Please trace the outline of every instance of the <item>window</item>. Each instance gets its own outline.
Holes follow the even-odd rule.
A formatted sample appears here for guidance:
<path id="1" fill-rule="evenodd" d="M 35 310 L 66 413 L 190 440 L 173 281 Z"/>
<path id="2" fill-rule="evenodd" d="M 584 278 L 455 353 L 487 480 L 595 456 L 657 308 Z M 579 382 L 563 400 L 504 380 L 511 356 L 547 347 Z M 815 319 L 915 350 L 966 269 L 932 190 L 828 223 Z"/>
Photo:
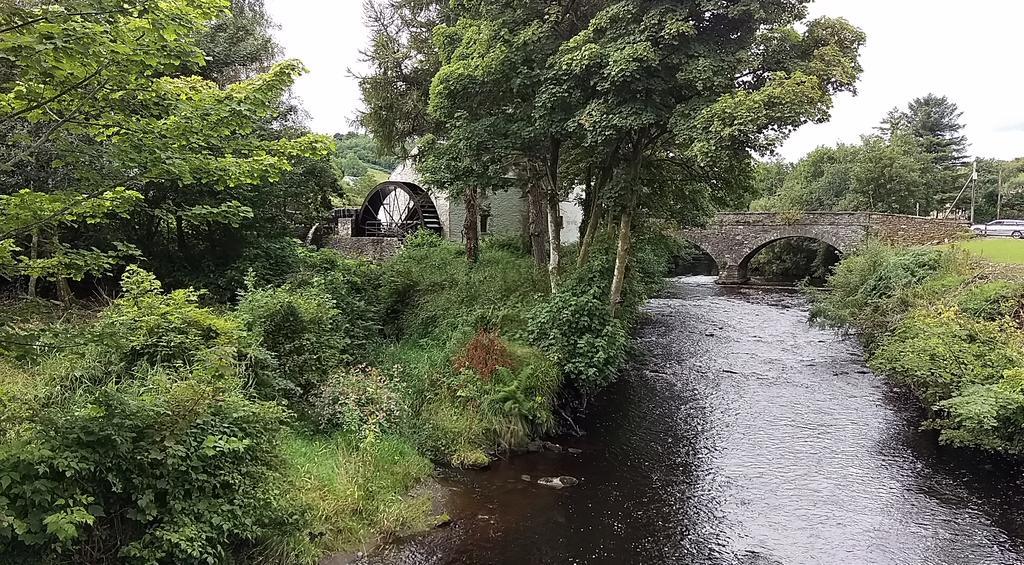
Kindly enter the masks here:
<path id="1" fill-rule="evenodd" d="M 489 233 L 488 223 L 489 225 L 490 212 L 485 211 L 480 214 L 480 232 L 484 234 Z"/>

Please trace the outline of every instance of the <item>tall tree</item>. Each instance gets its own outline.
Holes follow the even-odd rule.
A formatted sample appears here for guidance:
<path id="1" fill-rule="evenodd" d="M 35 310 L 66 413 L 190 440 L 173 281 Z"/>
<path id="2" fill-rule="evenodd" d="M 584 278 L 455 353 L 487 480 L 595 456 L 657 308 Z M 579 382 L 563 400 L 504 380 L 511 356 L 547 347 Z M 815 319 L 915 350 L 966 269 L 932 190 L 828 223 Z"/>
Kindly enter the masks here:
<path id="1" fill-rule="evenodd" d="M 556 64 L 567 91 L 588 101 L 573 118 L 571 127 L 592 146 L 607 147 L 622 171 L 613 203 L 619 218 L 618 251 L 610 295 L 613 311 L 622 303 L 634 215 L 645 203 L 682 202 L 674 211 L 705 207 L 708 200 L 725 199 L 750 180 L 752 152 L 767 153 L 788 133 L 803 123 L 826 119 L 834 93 L 852 89 L 861 70 L 856 57 L 865 36 L 843 20 L 820 19 L 807 23 L 803 34 L 792 27 L 806 16 L 804 0 L 742 1 L 725 4 L 704 1 L 666 2 L 627 0 L 613 3 L 595 16 L 586 29 L 561 47 Z"/>
<path id="2" fill-rule="evenodd" d="M 271 66 L 281 57 L 282 51 L 272 34 L 275 25 L 266 10 L 264 0 L 231 0 L 229 12 L 209 25 L 197 38 L 197 46 L 205 53 L 206 63 L 196 70 L 199 75 L 222 86 L 248 79 L 270 70 Z"/>
<path id="3" fill-rule="evenodd" d="M 453 12 L 459 18 L 455 26 L 441 26 L 434 31 L 442 65 L 432 84 L 430 108 L 441 144 L 431 146 L 444 151 L 424 151 L 425 167 L 434 181 L 442 169 L 452 167 L 451 158 L 456 157 L 463 162 L 462 168 L 476 168 L 477 173 L 463 172 L 477 187 L 504 188 L 509 186 L 506 179 L 514 170 L 523 176 L 527 184 L 541 186 L 547 221 L 548 265 L 552 288 L 557 287 L 561 257 L 561 224 L 560 203 L 567 194 L 568 181 L 563 176 L 563 160 L 572 142 L 565 125 L 575 109 L 563 83 L 552 79 L 555 70 L 549 66 L 560 45 L 580 31 L 579 22 L 589 20 L 590 3 L 561 0 L 533 0 L 510 7 L 504 2 L 482 1 L 463 6 Z M 449 147 L 459 147 L 459 154 L 453 154 Z M 444 158 L 444 163 L 431 163 L 439 157 Z"/>
<path id="4" fill-rule="evenodd" d="M 933 188 L 940 183 L 941 172 L 931 160 L 929 154 L 925 153 L 910 136 L 898 134 L 887 140 L 879 136 L 868 136 L 864 138 L 861 146 L 857 148 L 857 155 L 851 171 L 851 189 L 838 207 L 847 210 L 864 210 L 887 213 L 914 214 L 920 211 L 931 211 L 934 206 Z"/>
<path id="5" fill-rule="evenodd" d="M 358 115 L 358 121 L 372 136 L 386 154 L 404 157 L 409 155 L 411 141 L 434 132 L 428 109 L 431 82 L 441 66 L 433 37 L 434 29 L 441 24 L 451 22 L 451 4 L 445 0 L 368 0 L 365 4 L 365 16 L 371 36 L 370 45 L 361 55 L 371 70 L 358 79 L 365 109 Z"/>
<path id="6" fill-rule="evenodd" d="M 964 166 L 967 162 L 968 150 L 968 140 L 963 134 L 962 112 L 957 105 L 944 96 L 929 94 L 911 101 L 905 109 L 893 108 L 884 120 L 879 130 L 888 138 L 900 133 L 911 135 L 921 143 L 924 151 L 930 155 L 936 164 L 946 170 L 951 171 Z"/>

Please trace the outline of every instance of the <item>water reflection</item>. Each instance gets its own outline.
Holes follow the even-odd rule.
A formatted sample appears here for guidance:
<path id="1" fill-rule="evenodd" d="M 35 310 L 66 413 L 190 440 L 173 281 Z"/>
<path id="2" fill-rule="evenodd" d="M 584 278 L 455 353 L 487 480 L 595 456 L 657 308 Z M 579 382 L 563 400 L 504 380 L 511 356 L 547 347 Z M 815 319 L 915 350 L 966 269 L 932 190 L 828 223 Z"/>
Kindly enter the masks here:
<path id="1" fill-rule="evenodd" d="M 378 563 L 482 564 L 566 563 L 802 564 L 822 563 L 1001 564 L 1024 563 L 1023 480 L 1011 466 L 937 448 L 932 433 L 918 431 L 922 413 L 907 395 L 866 370 L 856 342 L 807 325 L 807 305 L 798 294 L 716 288 L 707 276 L 673 280 L 666 294 L 647 305 L 649 316 L 637 335 L 642 355 L 631 372 L 604 395 L 585 423 L 586 437 L 562 442 L 583 450 L 582 455 L 544 454 L 512 459 L 482 473 L 451 473 L 442 480 L 452 491 L 453 528 L 395 546 L 372 560 Z M 583 482 L 570 490 L 552 491 L 520 478 L 571 474 Z"/>

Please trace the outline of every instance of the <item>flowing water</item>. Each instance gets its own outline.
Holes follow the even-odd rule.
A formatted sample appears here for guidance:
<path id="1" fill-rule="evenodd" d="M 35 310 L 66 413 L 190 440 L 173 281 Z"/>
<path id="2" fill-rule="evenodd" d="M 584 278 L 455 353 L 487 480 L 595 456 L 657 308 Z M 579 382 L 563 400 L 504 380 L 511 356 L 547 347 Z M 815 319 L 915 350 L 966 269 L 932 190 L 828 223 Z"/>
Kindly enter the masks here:
<path id="1" fill-rule="evenodd" d="M 806 300 L 795 294 L 717 288 L 707 276 L 673 279 L 663 296 L 650 302 L 637 339 L 642 354 L 629 373 L 590 408 L 582 439 L 566 439 L 560 443 L 582 450 L 579 454 L 544 453 L 513 458 L 482 472 L 452 472 L 444 477 L 453 525 L 384 550 L 372 562 L 386 564 L 706 564 L 710 565 L 827 564 L 1024 564 L 1024 476 L 1011 464 L 938 447 L 933 433 L 919 431 L 923 414 L 908 394 L 867 370 L 856 341 L 809 326 Z M 578 486 L 556 491 L 535 483 L 542 476 L 579 477 Z"/>

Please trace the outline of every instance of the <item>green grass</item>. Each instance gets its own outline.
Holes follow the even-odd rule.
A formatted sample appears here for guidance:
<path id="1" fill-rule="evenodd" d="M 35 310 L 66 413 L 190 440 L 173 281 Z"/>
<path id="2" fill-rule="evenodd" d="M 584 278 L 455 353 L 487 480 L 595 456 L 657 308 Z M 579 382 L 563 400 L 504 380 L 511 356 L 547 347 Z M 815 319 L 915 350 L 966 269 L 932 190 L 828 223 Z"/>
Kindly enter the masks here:
<path id="1" fill-rule="evenodd" d="M 1024 240 L 1018 240 L 1007 238 L 977 238 L 947 246 L 964 250 L 975 256 L 991 262 L 1020 265 L 1024 264 Z"/>
<path id="2" fill-rule="evenodd" d="M 283 448 L 286 470 L 295 496 L 309 514 L 308 536 L 297 544 L 302 547 L 279 548 L 277 553 L 315 557 L 328 553 L 367 547 L 405 533 L 425 529 L 434 523 L 429 495 L 417 496 L 408 494 L 432 474 L 433 465 L 404 440 L 388 437 L 380 437 L 359 443 L 343 435 L 331 437 L 311 437 L 295 433 L 286 438 Z"/>
<path id="3" fill-rule="evenodd" d="M 375 179 L 377 183 L 381 183 L 389 180 L 392 173 L 370 168 L 367 173 Z"/>

